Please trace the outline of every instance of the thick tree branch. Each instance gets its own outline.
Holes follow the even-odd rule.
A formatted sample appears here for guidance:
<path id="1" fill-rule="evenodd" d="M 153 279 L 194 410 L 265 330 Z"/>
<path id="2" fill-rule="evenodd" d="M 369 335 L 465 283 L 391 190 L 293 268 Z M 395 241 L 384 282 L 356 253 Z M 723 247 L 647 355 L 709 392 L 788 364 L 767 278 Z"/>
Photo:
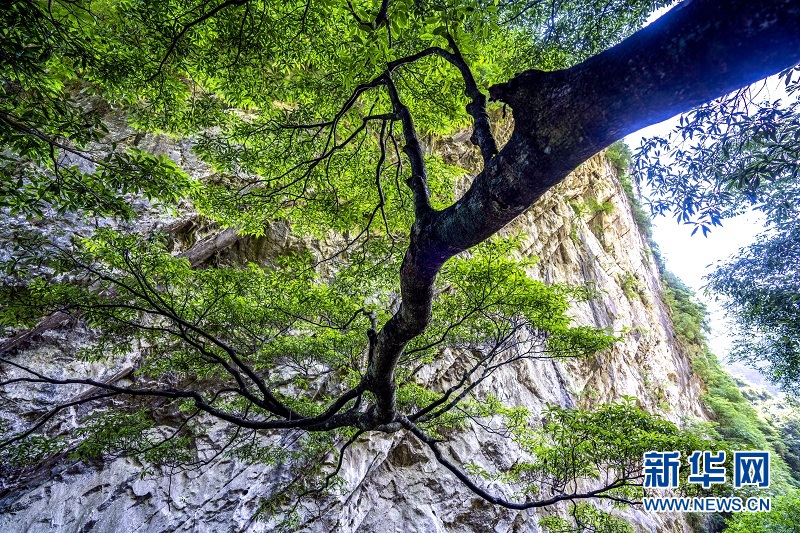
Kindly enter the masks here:
<path id="1" fill-rule="evenodd" d="M 178 255 L 187 259 L 193 268 L 197 267 L 219 252 L 228 248 L 240 240 L 239 228 L 233 227 L 229 227 L 216 234 L 209 237 L 197 243 L 187 250 Z"/>
<path id="2" fill-rule="evenodd" d="M 514 110 L 515 129 L 509 143 L 481 175 L 476 178 L 467 194 L 438 217 L 434 239 L 455 254 L 482 241 L 519 215 L 551 187 L 566 177 L 575 167 L 618 138 L 777 72 L 798 62 L 800 57 L 800 2 L 793 0 L 779 2 L 735 0 L 723 3 L 706 0 L 695 0 L 680 5 L 655 22 L 614 47 L 570 69 L 553 72 L 528 71 L 503 84 L 490 88 L 491 97 L 509 103 Z"/>
<path id="3" fill-rule="evenodd" d="M 425 330 L 430 320 L 434 280 L 443 263 L 453 256 L 489 238 L 523 212 L 586 159 L 620 137 L 780 71 L 800 61 L 800 0 L 734 0 L 723 3 L 710 0 L 694 0 L 684 3 L 613 48 L 567 70 L 548 73 L 529 71 L 489 90 L 493 98 L 508 103 L 514 110 L 515 129 L 507 145 L 488 162 L 465 195 L 449 208 L 418 219 L 412 228 L 409 245 L 401 270 L 401 307 L 378 334 L 373 357 L 366 372 L 363 385 L 377 396 L 377 418 L 387 424 L 396 418 L 394 371 L 405 344 Z"/>
<path id="4" fill-rule="evenodd" d="M 432 210 L 430 203 L 430 192 L 428 188 L 427 172 L 421 147 L 410 111 L 406 105 L 402 103 L 395 85 L 388 72 L 385 77 L 385 82 L 392 104 L 394 113 L 400 117 L 405 143 L 403 149 L 410 161 L 411 175 L 408 179 L 407 183 L 413 194 L 416 218 L 426 217 Z"/>

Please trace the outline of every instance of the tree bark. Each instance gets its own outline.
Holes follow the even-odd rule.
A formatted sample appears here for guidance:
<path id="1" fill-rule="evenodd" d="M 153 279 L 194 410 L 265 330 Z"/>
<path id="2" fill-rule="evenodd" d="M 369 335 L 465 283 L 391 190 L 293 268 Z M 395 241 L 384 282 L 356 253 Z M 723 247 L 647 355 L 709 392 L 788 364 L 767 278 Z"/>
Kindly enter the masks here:
<path id="1" fill-rule="evenodd" d="M 616 140 L 643 127 L 658 122 L 799 63 L 800 59 L 800 0 L 687 0 L 647 27 L 616 46 L 569 69 L 551 72 L 531 70 L 519 74 L 507 82 L 489 88 L 491 98 L 508 104 L 513 110 L 515 129 L 508 143 L 497 155 L 489 159 L 464 196 L 448 208 L 419 218 L 412 227 L 409 246 L 401 270 L 402 305 L 377 335 L 363 385 L 377 396 L 372 422 L 385 424 L 396 420 L 394 370 L 406 344 L 425 329 L 430 322 L 435 278 L 445 260 L 487 239 L 527 209 L 549 189 L 564 179 L 575 167 Z"/>
<path id="2" fill-rule="evenodd" d="M 217 253 L 228 248 L 240 240 L 239 228 L 235 227 L 229 227 L 214 235 L 197 243 L 178 256 L 188 259 L 193 269 L 196 268 Z"/>

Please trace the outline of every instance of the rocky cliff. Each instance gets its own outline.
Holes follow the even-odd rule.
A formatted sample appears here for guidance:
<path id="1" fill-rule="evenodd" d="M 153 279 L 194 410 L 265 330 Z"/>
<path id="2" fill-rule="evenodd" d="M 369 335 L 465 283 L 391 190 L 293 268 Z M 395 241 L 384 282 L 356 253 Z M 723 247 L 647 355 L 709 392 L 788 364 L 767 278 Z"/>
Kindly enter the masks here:
<path id="1" fill-rule="evenodd" d="M 577 285 L 590 284 L 600 293 L 597 299 L 575 305 L 571 312 L 577 323 L 611 328 L 623 338 L 610 350 L 588 360 L 520 361 L 495 373 L 483 386 L 508 404 L 523 405 L 536 414 L 548 404 L 585 407 L 631 395 L 647 408 L 679 424 L 704 416 L 700 399 L 702 384 L 692 376 L 688 360 L 676 344 L 668 312 L 662 301 L 659 274 L 648 245 L 634 222 L 631 207 L 611 165 L 600 155 L 588 161 L 515 223 L 513 230 L 523 230 L 526 253 L 540 258 L 529 274 L 544 281 Z M 289 474 L 278 467 L 250 466 L 222 454 L 201 468 L 175 472 L 146 470 L 134 460 L 121 458 L 98 465 L 59 459 L 35 476 L 3 488 L 0 500 L 0 531 L 73 532 L 269 531 L 272 524 L 252 520 L 261 498 L 273 492 Z M 566 507 L 517 512 L 490 505 L 467 490 L 412 437 L 400 431 L 392 436 L 361 437 L 346 453 L 342 476 L 346 484 L 340 497 L 329 498 L 301 514 L 300 529 L 306 531 L 378 532 L 403 531 L 537 532 L 541 515 L 565 512 Z M 69 370 L 111 376 L 130 367 L 135 354 L 109 369 L 72 361 L 71 355 L 85 333 L 80 325 L 65 323 L 14 355 L 56 375 Z M 459 461 L 509 466 L 516 458 L 507 440 L 475 427 L 450 444 L 449 453 Z M 247 260 L 265 261 L 293 244 L 286 228 L 277 224 L 265 238 L 241 240 L 214 258 L 223 264 Z M 616 511 L 634 524 L 638 531 L 686 531 L 681 516 L 651 515 L 631 509 Z M 450 376 L 447 370 L 460 364 L 458 354 L 447 350 L 419 379 L 446 385 Z M 150 149 L 165 151 L 188 167 L 195 165 L 187 146 L 159 146 L 154 140 Z M 204 235 L 189 224 L 176 248 L 184 248 Z M 224 439 L 224 427 L 215 425 L 205 436 L 209 450 Z M 513 498 L 507 487 L 493 483 L 490 490 Z M 24 222 L 9 218 L 4 232 Z M 43 390 L 19 394 L 52 395 L 52 391 Z M 153 218 L 153 227 L 165 224 Z"/>

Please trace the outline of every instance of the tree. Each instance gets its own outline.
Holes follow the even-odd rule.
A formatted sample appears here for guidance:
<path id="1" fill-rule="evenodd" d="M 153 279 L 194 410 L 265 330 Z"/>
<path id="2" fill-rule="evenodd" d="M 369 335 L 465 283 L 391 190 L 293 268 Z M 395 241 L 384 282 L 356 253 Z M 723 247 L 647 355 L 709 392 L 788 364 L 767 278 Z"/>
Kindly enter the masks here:
<path id="1" fill-rule="evenodd" d="M 800 60 L 798 2 L 689 1 L 635 34 L 656 2 L 381 2 L 287 2 L 280 6 L 244 0 L 173 5 L 169 2 L 14 2 L 6 12 L 0 122 L 5 147 L 3 203 L 27 217 L 55 210 L 135 220 L 139 212 L 126 193 L 138 193 L 168 207 L 187 197 L 202 215 L 243 233 L 260 234 L 273 219 L 289 224 L 293 233 L 334 243 L 328 250 L 300 246 L 268 267 L 204 268 L 171 254 L 164 233 L 99 229 L 70 241 L 32 230 L 18 233 L 5 263 L 3 325 L 33 327 L 42 316 L 80 313 L 98 337 L 81 355 L 93 359 L 128 351 L 135 341 L 148 349 L 136 372 L 141 385 L 129 387 L 89 378 L 45 376 L 9 355 L 2 356 L 6 390 L 39 383 L 90 387 L 3 440 L 8 460 L 21 464 L 53 452 L 60 445 L 40 430 L 64 409 L 93 402 L 112 407 L 118 398 L 162 398 L 182 421 L 170 436 L 141 439 L 155 423 L 149 406 L 134 403 L 93 416 L 79 433 L 78 456 L 136 451 L 155 460 L 185 462 L 194 418 L 215 417 L 236 427 L 229 445 L 244 457 L 267 462 L 291 459 L 303 479 L 276 496 L 276 506 L 324 489 L 336 480 L 319 459 L 338 438 L 345 448 L 364 432 L 410 431 L 466 486 L 491 502 L 520 510 L 588 496 L 628 502 L 638 481 L 642 451 L 665 444 L 688 449 L 694 438 L 624 402 L 589 413 L 553 409 L 539 434 L 532 434 L 523 411 L 469 396 L 497 367 L 521 358 L 590 354 L 614 342 L 609 332 L 572 327 L 564 314 L 569 298 L 591 297 L 585 290 L 544 286 L 525 277 L 525 262 L 513 258 L 514 240 L 491 238 L 585 160 L 620 137 L 795 64 Z M 470 417 L 499 416 L 520 447 L 536 453 L 539 462 L 521 463 L 505 475 L 522 487 L 521 503 L 494 496 L 443 454 L 438 439 Z M 172 162 L 132 148 L 138 138 L 107 140 L 98 109 L 124 108 L 133 127 L 195 140 L 194 152 L 215 172 L 211 180 L 193 182 Z M 464 174 L 425 154 L 420 137 L 453 131 L 470 124 L 481 167 L 458 199 L 451 192 Z M 451 388 L 437 394 L 413 382 L 417 367 L 435 360 L 442 345 L 458 346 L 470 354 L 467 368 Z M 304 430 L 304 446 L 291 452 L 247 444 L 240 432 Z M 510 108 L 514 127 L 509 139 L 497 139 L 490 124 Z M 592 489 L 577 491 L 577 478 L 595 478 Z M 614 480 L 599 481 L 600 471 L 614 471 Z M 627 443 L 610 426 L 627 433 Z"/>
<path id="2" fill-rule="evenodd" d="M 735 317 L 741 332 L 730 355 L 755 367 L 791 395 L 796 391 L 800 371 L 797 294 L 798 290 L 797 270 L 800 245 L 797 228 L 799 191 L 798 180 L 800 105 L 796 98 L 800 85 L 797 68 L 782 71 L 780 78 L 789 98 L 757 100 L 764 86 L 748 87 L 698 108 L 687 115 L 669 138 L 654 138 L 643 142 L 638 154 L 639 177 L 653 188 L 652 207 L 657 214 L 672 212 L 679 221 L 696 226 L 693 233 L 701 229 L 704 235 L 726 218 L 754 209 L 764 214 L 768 229 L 754 244 L 739 251 L 735 257 L 719 265 L 707 278 L 709 291 L 726 299 L 728 311 Z"/>
<path id="3" fill-rule="evenodd" d="M 739 256 L 720 266 L 708 276 L 709 282 L 708 287 L 717 294 L 728 297 L 731 303 L 729 307 L 743 333 L 738 337 L 731 354 L 736 359 L 747 362 L 762 372 L 773 383 L 780 384 L 783 390 L 791 395 L 796 395 L 798 382 L 800 378 L 800 338 L 798 314 L 798 288 L 797 272 L 800 249 L 800 228 L 795 227 L 760 236 L 756 243 L 742 250 Z"/>
<path id="4" fill-rule="evenodd" d="M 796 529 L 796 525 L 800 517 L 800 502 L 796 490 L 775 500 L 771 511 L 760 516 L 753 514 L 745 513 L 732 517 L 726 530 L 735 533 L 745 532 L 752 533 L 787 533 Z"/>

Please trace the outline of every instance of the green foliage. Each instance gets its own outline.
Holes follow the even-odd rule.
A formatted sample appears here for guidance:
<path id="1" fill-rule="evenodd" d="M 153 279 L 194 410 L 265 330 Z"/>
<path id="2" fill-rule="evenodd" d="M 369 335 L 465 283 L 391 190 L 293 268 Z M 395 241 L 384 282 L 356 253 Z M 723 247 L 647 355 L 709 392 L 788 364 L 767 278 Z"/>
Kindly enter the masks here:
<path id="1" fill-rule="evenodd" d="M 606 200 L 599 202 L 596 198 L 589 196 L 580 200 L 570 200 L 568 203 L 574 212 L 577 219 L 587 221 L 591 230 L 602 241 L 603 235 L 602 219 L 592 222 L 590 222 L 600 215 L 609 214 L 613 211 L 614 205 L 610 200 Z M 576 245 L 580 245 L 577 233 L 577 227 L 573 218 L 570 229 L 570 237 Z"/>
<path id="2" fill-rule="evenodd" d="M 128 455 L 138 457 L 149 465 L 178 465 L 190 462 L 194 456 L 192 435 L 169 429 L 157 430 L 150 410 L 145 409 L 131 413 L 112 411 L 93 414 L 85 418 L 82 425 L 75 430 L 75 436 L 79 438 L 79 443 L 71 454 L 74 459 L 86 460 Z M 149 472 L 145 470 L 141 473 L 143 478 Z M 170 433 L 166 437 L 161 431 Z"/>
<path id="3" fill-rule="evenodd" d="M 780 436 L 780 442 L 776 443 L 776 448 L 778 452 L 784 459 L 791 470 L 794 477 L 800 482 L 800 416 L 795 413 L 780 420 L 774 421 Z"/>
<path id="4" fill-rule="evenodd" d="M 590 196 L 583 199 L 582 202 L 571 201 L 570 205 L 575 213 L 580 218 L 588 218 L 590 219 L 601 213 L 612 213 L 614 206 L 608 199 L 600 203 L 596 198 Z"/>
<path id="5" fill-rule="evenodd" d="M 572 521 L 556 516 L 545 517 L 540 520 L 540 524 L 548 533 L 582 533 L 588 531 L 599 533 L 633 533 L 634 529 L 629 523 L 589 504 L 574 504 L 570 513 Z"/>
<path id="6" fill-rule="evenodd" d="M 378 328 L 391 316 L 393 271 L 398 267 L 399 257 L 365 262 L 338 260 L 336 270 L 321 276 L 309 255 L 292 254 L 276 258 L 277 265 L 197 269 L 166 251 L 163 236 L 143 237 L 100 228 L 89 238 L 77 240 L 72 248 L 61 248 L 35 237 L 21 244 L 29 261 L 23 265 L 15 261 L 12 270 L 27 283 L 22 291 L 12 286 L 3 294 L 2 322 L 12 324 L 67 305 L 80 310 L 97 337 L 80 352 L 86 360 L 101 361 L 130 351 L 132 346 L 147 346 L 137 371 L 137 379 L 158 383 L 191 384 L 199 380 L 218 390 L 213 407 L 232 416 L 270 415 L 236 393 L 235 377 L 225 369 L 239 360 L 275 386 L 275 394 L 292 409 L 306 417 L 319 414 L 344 385 L 356 386 L 366 366 L 364 333 L 373 317 Z M 516 239 L 488 241 L 447 265 L 440 274 L 431 327 L 408 345 L 398 368 L 397 408 L 411 413 L 443 401 L 444 396 L 417 384 L 411 379 L 420 365 L 434 360 L 443 347 L 466 350 L 467 362 L 481 369 L 474 377 L 482 379 L 502 365 L 528 358 L 589 356 L 610 346 L 617 338 L 608 331 L 572 325 L 567 313 L 571 301 L 581 301 L 596 296 L 590 289 L 545 284 L 530 279 L 525 272 L 533 260 L 515 259 Z M 111 411 L 88 417 L 74 434 L 76 459 L 137 455 L 150 466 L 191 462 L 193 436 L 191 432 L 163 440 L 165 428 L 157 427 L 149 410 L 128 413 Z M 270 445 L 252 435 L 231 438 L 231 453 L 238 458 L 270 465 L 289 463 L 302 479 L 264 503 L 265 518 L 308 494 L 334 491 L 339 483 L 319 457 L 329 454 L 339 432 L 306 435 L 293 449 Z M 434 413 L 421 426 L 434 436 L 462 429 L 471 418 L 512 412 L 496 403 L 464 395 Z M 193 418 L 197 412 L 191 401 L 180 404 L 180 411 Z M 517 348 L 521 334 L 533 343 L 528 353 Z M 318 380 L 322 377 L 334 386 L 320 390 Z M 80 276 L 64 279 L 63 274 L 80 272 Z"/>
<path id="7" fill-rule="evenodd" d="M 762 513 L 737 513 L 731 517 L 725 530 L 726 533 L 795 533 L 800 522 L 800 492 L 794 490 L 784 495 L 772 498 L 772 504 L 770 512 Z"/>
<path id="8" fill-rule="evenodd" d="M 375 6 L 368 2 L 192 2 L 179 4 L 147 0 L 140 2 L 41 1 L 14 2 L 3 12 L 0 42 L 6 60 L 0 68 L 0 140 L 8 150 L 3 157 L 0 205 L 34 213 L 51 204 L 63 210 L 86 209 L 91 213 L 132 216 L 124 194 L 131 191 L 166 200 L 189 195 L 204 212 L 257 233 L 271 215 L 283 216 L 290 206 L 310 209 L 299 220 L 312 220 L 321 226 L 335 218 L 335 229 L 360 218 L 368 191 L 373 205 L 380 192 L 368 186 L 377 181 L 384 194 L 407 194 L 394 186 L 394 170 L 362 172 L 388 148 L 378 120 L 367 119 L 388 112 L 386 91 L 358 89 L 381 73 L 388 63 L 432 46 L 448 47 L 447 32 L 454 38 L 472 69 L 479 87 L 508 79 L 514 72 L 533 67 L 550 70 L 574 64 L 608 47 L 638 28 L 661 2 L 645 1 L 614 5 L 592 2 L 531 6 L 474 1 L 428 5 L 406 0 L 391 1 L 384 21 L 373 24 Z M 439 56 L 427 56 L 409 67 L 397 84 L 422 133 L 449 133 L 467 124 L 461 74 Z M 199 134 L 195 150 L 220 173 L 220 181 L 205 189 L 194 188 L 166 162 L 129 151 L 129 140 L 110 139 L 101 115 L 110 105 L 127 109 L 131 123 L 139 132 L 166 132 L 178 136 Z M 334 118 L 334 124 L 304 129 L 283 128 L 283 124 L 313 124 Z M 597 8 L 617 11 L 600 25 L 593 23 Z M 322 164 L 315 159 L 319 153 L 332 155 Z M 355 134 L 356 143 L 337 144 Z M 404 209 L 386 209 L 385 213 L 400 214 Z M 393 158 L 399 148 L 388 146 Z M 303 196 L 299 206 L 292 199 Z"/>
<path id="9" fill-rule="evenodd" d="M 50 437 L 43 435 L 32 435 L 15 442 L 8 446 L 4 446 L 0 451 L 0 460 L 6 469 L 19 468 L 38 464 L 51 457 L 63 451 L 65 446 L 63 439 Z M 3 437 L 10 434 L 3 430 Z"/>
<path id="10" fill-rule="evenodd" d="M 709 277 L 709 290 L 725 299 L 727 311 L 736 320 L 740 332 L 732 354 L 733 358 L 748 363 L 791 395 L 800 381 L 800 335 L 797 329 L 797 260 L 800 249 L 797 226 L 800 191 L 799 168 L 800 140 L 800 70 L 796 67 L 780 74 L 789 98 L 770 100 L 759 96 L 760 88 L 744 89 L 703 106 L 681 118 L 679 126 L 666 138 L 644 140 L 636 155 L 637 179 L 648 183 L 652 189 L 651 208 L 656 213 L 671 213 L 681 222 L 692 225 L 706 234 L 726 218 L 754 209 L 763 212 L 770 231 L 760 236 L 757 243 L 742 250 L 734 257 L 719 265 Z"/>
<path id="11" fill-rule="evenodd" d="M 0 158 L 0 207 L 8 207 L 11 212 L 42 216 L 45 207 L 54 206 L 60 212 L 85 210 L 94 215 L 112 215 L 131 219 L 135 213 L 126 194 L 138 193 L 151 200 L 171 205 L 191 192 L 195 185 L 170 159 L 138 150 L 126 142 L 108 139 L 108 130 L 101 117 L 103 107 L 83 93 L 93 93 L 92 88 L 78 78 L 89 70 L 105 68 L 104 51 L 108 46 L 96 46 L 108 36 L 97 18 L 79 2 L 14 2 L 0 14 L 0 47 L 4 52 L 4 60 L 0 66 L 0 143 L 4 150 Z"/>
<path id="12" fill-rule="evenodd" d="M 644 208 L 641 200 L 634 190 L 634 184 L 630 172 L 633 162 L 633 156 L 631 151 L 625 142 L 620 140 L 608 147 L 605 153 L 605 157 L 614 167 L 616 171 L 621 185 L 630 203 L 635 223 L 641 232 L 649 242 L 651 247 L 657 254 L 657 247 L 653 241 L 652 226 L 652 222 L 648 213 Z"/>
<path id="13" fill-rule="evenodd" d="M 597 484 L 609 470 L 616 473 L 617 481 L 602 494 L 630 501 L 642 497 L 641 479 L 642 459 L 644 453 L 656 449 L 682 450 L 686 456 L 696 449 L 717 449 L 717 444 L 696 432 L 680 430 L 673 424 L 636 406 L 634 398 L 625 397 L 622 401 L 598 406 L 594 410 L 572 409 L 550 406 L 543 414 L 543 421 L 540 430 L 528 423 L 528 413 L 521 408 L 497 409 L 513 439 L 522 449 L 535 457 L 532 462 L 518 461 L 506 471 L 490 473 L 472 464 L 472 472 L 489 479 L 498 479 L 518 486 L 520 494 L 550 496 L 541 492 L 545 486 L 554 493 L 562 492 L 578 480 Z"/>
<path id="14" fill-rule="evenodd" d="M 693 360 L 693 367 L 698 374 L 702 376 L 709 392 L 704 399 L 706 404 L 712 411 L 720 433 L 726 440 L 734 445 L 751 449 L 764 449 L 767 444 L 765 436 L 766 431 L 772 433 L 766 423 L 759 419 L 758 415 L 749 403 L 744 398 L 735 383 L 710 354 L 706 354 L 705 359 L 697 355 Z"/>
<path id="15" fill-rule="evenodd" d="M 322 495 L 339 492 L 347 487 L 344 479 L 337 475 L 338 468 L 332 472 L 328 472 L 328 466 L 325 461 L 336 449 L 335 435 L 331 433 L 314 433 L 302 435 L 292 450 L 277 446 L 267 447 L 269 460 L 264 461 L 264 445 L 253 439 L 245 439 L 244 446 L 239 446 L 231 452 L 240 459 L 269 464 L 278 464 L 291 468 L 292 472 L 297 476 L 295 482 L 280 486 L 269 496 L 261 500 L 254 518 L 267 522 L 273 531 L 297 531 L 301 518 L 298 510 L 304 499 L 311 495 Z"/>
<path id="16" fill-rule="evenodd" d="M 27 243 L 27 272 L 17 260 L 6 266 L 27 282 L 24 292 L 13 286 L 6 289 L 0 322 L 11 325 L 67 305 L 80 309 L 99 337 L 81 352 L 84 359 L 99 360 L 129 351 L 133 341 L 150 347 L 138 373 L 153 378 L 169 376 L 223 379 L 226 373 L 218 362 L 229 359 L 231 348 L 253 368 L 268 375 L 287 363 L 298 372 L 286 377 L 299 388 L 316 373 L 310 369 L 321 364 L 347 382 L 357 381 L 363 368 L 364 331 L 369 325 L 369 314 L 374 313 L 378 327 L 388 319 L 392 295 L 392 275 L 400 262 L 397 254 L 386 259 L 380 246 L 374 252 L 379 261 L 339 263 L 336 272 L 322 278 L 307 255 L 283 256 L 274 268 L 252 266 L 230 268 L 192 269 L 186 260 L 170 255 L 158 234 L 146 239 L 102 228 L 70 250 L 48 245 L 37 238 Z M 475 249 L 471 256 L 457 259 L 444 267 L 438 282 L 442 290 L 434 305 L 434 320 L 430 328 L 408 346 L 403 363 L 406 372 L 422 361 L 431 361 L 443 345 L 471 349 L 511 346 L 523 332 L 548 342 L 536 355 L 540 357 L 589 355 L 606 348 L 617 339 L 607 331 L 572 326 L 566 314 L 570 300 L 582 300 L 593 296 L 587 289 L 545 284 L 529 279 L 525 270 L 531 261 L 512 259 L 513 241 L 491 241 Z M 73 280 L 57 281 L 60 275 L 90 265 L 77 286 Z M 301 401 L 294 407 L 312 414 L 314 407 Z M 303 334 L 285 335 L 291 329 Z"/>
<path id="17" fill-rule="evenodd" d="M 647 182 L 653 188 L 652 211 L 664 214 L 671 213 L 681 222 L 692 225 L 706 233 L 725 218 L 741 213 L 749 206 L 764 212 L 768 220 L 776 224 L 791 223 L 797 219 L 796 198 L 799 192 L 797 182 L 798 164 L 798 115 L 800 104 L 795 97 L 800 89 L 800 70 L 794 68 L 780 74 L 790 98 L 758 101 L 759 88 L 746 88 L 709 103 L 681 117 L 680 123 L 667 138 L 654 137 L 643 141 L 636 154 L 637 179 Z"/>
<path id="18" fill-rule="evenodd" d="M 630 202 L 635 223 L 641 232 L 650 243 L 651 247 L 656 254 L 657 252 L 657 247 L 653 241 L 652 222 L 650 216 L 643 206 L 639 196 L 634 193 L 632 178 L 627 173 L 620 175 L 620 182 Z"/>
<path id="19" fill-rule="evenodd" d="M 570 301 L 584 301 L 595 296 L 587 287 L 571 287 L 555 284 L 549 286 L 528 276 L 526 270 L 535 263 L 536 259 L 515 259 L 511 254 L 515 252 L 516 242 L 512 240 L 492 240 L 477 246 L 469 257 L 457 258 L 445 265 L 440 275 L 442 293 L 435 303 L 433 325 L 422 335 L 413 341 L 405 353 L 419 357 L 442 342 L 433 342 L 446 334 L 446 345 L 471 349 L 503 342 L 510 335 L 525 332 L 547 340 L 547 356 L 573 356 L 594 354 L 610 346 L 616 339 L 610 332 L 592 328 L 570 326 L 571 320 L 566 314 Z"/>
<path id="20" fill-rule="evenodd" d="M 644 297 L 644 287 L 634 274 L 630 272 L 626 272 L 618 276 L 618 280 L 625 296 L 630 300 L 637 299 L 642 300 Z"/>
<path id="21" fill-rule="evenodd" d="M 708 349 L 704 335 L 707 327 L 705 307 L 694 299 L 694 293 L 671 273 L 666 272 L 661 276 L 665 285 L 664 302 L 668 305 L 678 340 L 690 357 L 693 372 L 701 378 L 707 390 L 702 400 L 712 414 L 715 431 L 724 442 L 733 449 L 756 449 L 773 451 L 774 486 L 780 491 L 797 483 L 797 471 L 784 460 L 792 458 L 787 452 L 786 442 L 778 430 L 760 417 L 752 405 L 743 395 L 736 382 L 723 368 L 716 357 Z"/>
<path id="22" fill-rule="evenodd" d="M 625 142 L 621 140 L 619 140 L 610 145 L 605 152 L 605 156 L 615 169 L 619 177 L 628 176 L 631 167 L 633 163 L 633 154 L 631 150 Z"/>
<path id="23" fill-rule="evenodd" d="M 47 436 L 52 426 L 2 449 L 7 463 L 23 466 L 65 449 L 80 461 L 133 454 L 149 464 L 186 465 L 196 460 L 196 435 L 211 418 L 234 421 L 223 447 L 236 458 L 291 468 L 294 477 L 263 501 L 259 515 L 276 527 L 300 527 L 301 501 L 344 486 L 329 460 L 360 435 L 361 428 L 348 425 L 332 430 L 309 424 L 287 445 L 260 427 L 273 422 L 316 416 L 363 380 L 375 331 L 385 326 L 400 304 L 398 276 L 414 216 L 411 193 L 404 183 L 411 177 L 391 87 L 412 115 L 419 136 L 453 134 L 469 124 L 462 74 L 438 54 L 409 57 L 435 46 L 462 56 L 482 89 L 523 69 L 563 69 L 607 48 L 640 27 L 660 1 L 530 3 L 392 0 L 382 20 L 371 1 L 268 2 L 32 0 L 14 3 L 2 12 L 0 83 L 0 208 L 29 217 L 48 218 L 51 208 L 69 216 L 117 218 L 81 232 L 15 231 L 1 259 L 0 325 L 9 329 L 28 326 L 55 310 L 81 316 L 92 332 L 78 356 L 99 363 L 138 350 L 135 397 L 154 390 L 170 400 L 156 412 L 149 405 L 111 403 L 93 414 L 77 409 L 83 425 L 62 441 Z M 634 497 L 642 453 L 651 449 L 684 449 L 699 442 L 628 401 L 591 411 L 550 408 L 542 428 L 530 423 L 528 413 L 475 391 L 498 367 L 528 358 L 591 356 L 618 340 L 610 331 L 572 325 L 568 304 L 595 296 L 591 289 L 542 284 L 527 277 L 532 261 L 520 258 L 514 239 L 488 241 L 446 264 L 437 278 L 431 325 L 408 344 L 395 371 L 398 409 L 437 438 L 466 426 L 468 420 L 501 418 L 517 445 L 535 455 L 534 463 L 519 463 L 502 475 L 525 495 L 535 495 L 543 478 L 564 491 L 577 477 L 599 483 L 607 470 L 622 476 L 609 495 Z M 142 197 L 166 209 L 191 207 L 213 223 L 261 236 L 275 219 L 291 228 L 291 246 L 265 264 L 196 268 L 172 253 L 168 236 L 119 223 L 137 217 Z M 466 369 L 456 393 L 421 386 L 415 376 L 446 347 L 464 353 Z M 452 206 L 463 171 L 429 154 L 424 158 L 433 208 Z M 160 135 L 193 150 L 203 178 L 188 178 L 190 164 L 137 149 L 140 139 Z M 342 415 L 354 413 L 373 399 L 361 389 L 338 408 Z M 618 522 L 583 506 L 575 516 L 607 528 Z M 587 199 L 589 214 L 609 213 L 612 204 Z M 615 162 L 619 169 L 627 163 L 620 147 Z M 609 13 L 598 25 L 597 12 Z"/>
<path id="24" fill-rule="evenodd" d="M 662 282 L 664 286 L 662 297 L 670 312 L 671 318 L 677 334 L 685 347 L 695 352 L 694 348 L 701 348 L 705 342 L 705 334 L 708 330 L 707 311 L 704 305 L 695 299 L 694 292 L 672 273 L 662 269 Z"/>
<path id="25" fill-rule="evenodd" d="M 576 472 L 591 478 L 598 478 L 604 471 L 613 470 L 637 478 L 643 453 L 655 449 L 672 449 L 683 450 L 698 449 L 702 446 L 715 446 L 710 442 L 701 440 L 694 434 L 681 431 L 673 424 L 636 406 L 635 399 L 626 397 L 621 402 L 598 406 L 596 410 L 566 409 L 551 405 L 544 414 L 545 423 L 540 437 L 531 436 L 521 428 L 516 428 L 515 440 L 524 448 L 534 453 L 537 459 L 537 468 L 555 477 L 564 476 L 566 472 Z"/>
<path id="26" fill-rule="evenodd" d="M 771 381 L 780 385 L 784 391 L 791 395 L 796 395 L 800 381 L 800 289 L 800 282 L 795 274 L 800 263 L 800 226 L 761 236 L 756 243 L 740 251 L 738 255 L 719 266 L 708 278 L 708 289 L 726 299 L 728 311 L 734 316 L 742 334 L 737 337 L 731 355 L 735 359 L 746 362 L 759 369 Z"/>

